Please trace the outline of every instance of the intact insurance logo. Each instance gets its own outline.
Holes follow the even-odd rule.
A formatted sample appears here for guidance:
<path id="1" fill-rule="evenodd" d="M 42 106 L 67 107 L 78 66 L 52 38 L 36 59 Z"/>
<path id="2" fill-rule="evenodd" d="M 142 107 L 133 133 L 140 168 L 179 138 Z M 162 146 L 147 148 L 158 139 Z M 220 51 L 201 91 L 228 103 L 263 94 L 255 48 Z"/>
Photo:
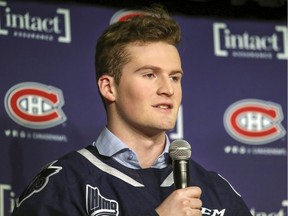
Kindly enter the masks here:
<path id="1" fill-rule="evenodd" d="M 61 108 L 64 104 L 64 100 L 63 95 L 61 90 L 52 86 L 45 85 L 40 83 L 30 82 L 25 82 L 16 85 L 10 88 L 6 94 L 5 99 L 5 105 L 6 111 L 11 118 L 13 120 L 20 125 L 28 128 L 39 129 L 44 129 L 53 127 L 62 123 L 66 121 L 66 117 L 64 113 Z"/>
<path id="2" fill-rule="evenodd" d="M 0 36 L 10 36 L 27 39 L 47 41 L 50 42 L 55 41 L 62 43 L 71 43 L 71 32 L 70 17 L 70 13 L 69 9 L 59 8 L 55 11 L 51 11 L 52 16 L 45 16 L 41 15 L 41 12 L 37 13 L 33 13 L 28 10 L 19 11 L 19 8 L 16 12 L 13 7 L 9 7 L 6 1 L 0 1 Z"/>
<path id="3" fill-rule="evenodd" d="M 281 59 L 285 60 L 288 59 L 288 30 L 286 26 L 276 25 L 270 32 L 266 34 L 262 34 L 249 31 L 245 30 L 246 29 L 241 30 L 237 29 L 237 31 L 230 27 L 225 23 L 217 23 L 219 22 L 213 24 L 214 51 L 215 56 L 222 57 L 227 57 L 229 56 L 241 58 L 273 59 L 274 58 L 281 60 Z"/>
<path id="4" fill-rule="evenodd" d="M 243 154 L 287 155 L 286 148 L 273 148 L 263 147 L 263 145 L 273 142 L 282 138 L 287 134 L 284 128 L 281 123 L 284 117 L 282 110 L 281 105 L 269 101 L 265 101 L 256 99 L 244 99 L 236 102 L 229 106 L 225 112 L 223 120 L 225 129 L 230 136 L 236 140 L 241 143 L 250 145 L 250 147 L 242 146 L 240 147 L 236 145 L 232 146 L 226 146 L 224 150 L 226 153 Z"/>

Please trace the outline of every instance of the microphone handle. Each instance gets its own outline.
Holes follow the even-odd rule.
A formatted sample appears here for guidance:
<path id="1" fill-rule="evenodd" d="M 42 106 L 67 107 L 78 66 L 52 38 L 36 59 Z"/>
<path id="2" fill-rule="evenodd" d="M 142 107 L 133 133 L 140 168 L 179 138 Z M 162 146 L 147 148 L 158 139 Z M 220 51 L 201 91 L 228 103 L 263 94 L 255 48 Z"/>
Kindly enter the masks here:
<path id="1" fill-rule="evenodd" d="M 173 163 L 173 171 L 174 181 L 176 188 L 176 189 L 180 189 L 185 188 L 188 186 L 189 180 L 189 160 L 174 160 Z"/>

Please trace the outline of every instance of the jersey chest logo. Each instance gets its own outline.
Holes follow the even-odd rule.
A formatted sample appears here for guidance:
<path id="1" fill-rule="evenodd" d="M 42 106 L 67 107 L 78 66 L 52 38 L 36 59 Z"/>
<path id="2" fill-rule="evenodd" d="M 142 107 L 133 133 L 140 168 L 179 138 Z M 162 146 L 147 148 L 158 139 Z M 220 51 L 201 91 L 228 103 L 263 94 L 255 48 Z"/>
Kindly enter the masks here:
<path id="1" fill-rule="evenodd" d="M 91 187 L 93 186 L 87 184 L 86 187 L 86 208 L 88 215 L 92 216 L 104 216 L 102 215 L 109 216 L 118 216 L 119 214 L 119 207 L 118 202 L 114 200 L 108 199 L 101 195 L 99 189 L 96 187 Z"/>

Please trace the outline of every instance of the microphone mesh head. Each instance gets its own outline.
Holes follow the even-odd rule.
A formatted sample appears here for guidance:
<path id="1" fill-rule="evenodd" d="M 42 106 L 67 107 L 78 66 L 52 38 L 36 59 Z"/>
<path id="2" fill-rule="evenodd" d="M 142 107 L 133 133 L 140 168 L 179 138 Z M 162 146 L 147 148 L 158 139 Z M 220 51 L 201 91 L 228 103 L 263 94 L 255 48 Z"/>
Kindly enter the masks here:
<path id="1" fill-rule="evenodd" d="M 173 161 L 174 160 L 188 160 L 191 156 L 191 147 L 189 143 L 187 141 L 183 140 L 176 140 L 172 142 L 169 149 L 169 154 Z"/>

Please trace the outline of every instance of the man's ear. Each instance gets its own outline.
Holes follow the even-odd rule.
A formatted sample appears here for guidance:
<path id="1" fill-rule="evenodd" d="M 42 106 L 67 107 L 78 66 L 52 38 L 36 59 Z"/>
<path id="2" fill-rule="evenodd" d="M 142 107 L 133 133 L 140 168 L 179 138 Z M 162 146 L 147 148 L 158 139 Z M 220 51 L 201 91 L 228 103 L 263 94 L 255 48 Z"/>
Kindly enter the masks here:
<path id="1" fill-rule="evenodd" d="M 115 101 L 115 95 L 116 91 L 115 90 L 115 82 L 114 78 L 108 75 L 102 75 L 98 80 L 98 87 L 101 94 L 105 99 L 111 102 Z"/>

